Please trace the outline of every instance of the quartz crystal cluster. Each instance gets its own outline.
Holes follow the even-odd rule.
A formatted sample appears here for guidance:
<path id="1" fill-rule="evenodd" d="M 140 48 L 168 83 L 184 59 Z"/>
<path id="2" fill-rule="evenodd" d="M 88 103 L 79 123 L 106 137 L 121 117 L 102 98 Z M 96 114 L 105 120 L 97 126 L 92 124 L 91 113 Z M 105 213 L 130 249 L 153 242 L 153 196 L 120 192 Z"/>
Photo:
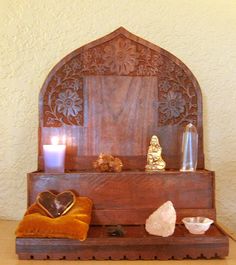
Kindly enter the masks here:
<path id="1" fill-rule="evenodd" d="M 167 201 L 162 205 L 155 211 L 152 213 L 146 221 L 146 225 L 145 228 L 148 233 L 154 235 L 158 236 L 167 237 L 173 234 L 175 229 L 176 219 L 176 212 L 173 205 L 171 201 Z"/>

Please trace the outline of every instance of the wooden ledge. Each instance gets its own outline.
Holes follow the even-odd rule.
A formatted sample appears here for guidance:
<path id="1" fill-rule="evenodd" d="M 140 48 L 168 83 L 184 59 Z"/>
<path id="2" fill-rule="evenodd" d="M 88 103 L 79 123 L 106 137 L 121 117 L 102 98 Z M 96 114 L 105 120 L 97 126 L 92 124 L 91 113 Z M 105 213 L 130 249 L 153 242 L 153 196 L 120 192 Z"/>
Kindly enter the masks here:
<path id="1" fill-rule="evenodd" d="M 150 260 L 157 259 L 162 260 L 175 259 L 222 258 L 228 255 L 228 248 L 229 242 L 227 237 L 216 225 L 212 225 L 205 235 L 193 235 L 188 232 L 183 225 L 177 225 L 174 235 L 164 238 L 162 237 L 149 235 L 145 230 L 143 225 L 135 226 L 130 225 L 128 226 L 122 226 L 124 233 L 124 237 L 110 237 L 108 232 L 111 226 L 91 226 L 87 240 L 81 242 L 77 240 L 66 239 L 32 238 L 16 238 L 16 252 L 20 259 L 49 259 L 88 260 L 92 259 L 103 260 L 109 259 L 116 260 L 126 259 L 133 260 Z"/>

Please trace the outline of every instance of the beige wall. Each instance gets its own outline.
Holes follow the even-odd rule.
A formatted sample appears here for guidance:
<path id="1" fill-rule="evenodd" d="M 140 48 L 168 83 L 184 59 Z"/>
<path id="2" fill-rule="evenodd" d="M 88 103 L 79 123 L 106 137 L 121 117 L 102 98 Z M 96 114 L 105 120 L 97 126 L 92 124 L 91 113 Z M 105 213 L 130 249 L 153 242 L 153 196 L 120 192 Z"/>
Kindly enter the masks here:
<path id="1" fill-rule="evenodd" d="M 236 0 L 110 0 L 19 0 L 0 0 L 0 123 L 0 218 L 18 219 L 22 216 L 26 205 L 26 172 L 35 171 L 37 164 L 38 95 L 42 84 L 50 69 L 64 56 L 75 49 L 114 30 L 120 26 L 124 26 L 130 31 L 166 49 L 178 57 L 192 70 L 199 82 L 203 92 L 206 167 L 216 171 L 216 202 L 218 213 L 218 219 L 230 228 L 236 230 L 236 121 Z"/>

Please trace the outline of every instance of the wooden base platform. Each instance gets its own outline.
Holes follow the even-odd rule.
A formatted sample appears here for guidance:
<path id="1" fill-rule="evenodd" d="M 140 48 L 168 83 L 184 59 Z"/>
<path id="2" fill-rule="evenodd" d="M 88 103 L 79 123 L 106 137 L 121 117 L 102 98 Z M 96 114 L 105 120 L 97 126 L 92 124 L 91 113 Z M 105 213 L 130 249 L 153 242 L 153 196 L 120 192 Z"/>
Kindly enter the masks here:
<path id="1" fill-rule="evenodd" d="M 214 202 L 214 172 L 205 170 L 199 170 L 195 172 L 182 172 L 169 170 L 164 172 L 148 173 L 141 171 L 125 171 L 118 173 L 74 172 L 59 174 L 49 174 L 42 172 L 35 172 L 28 174 L 28 206 L 34 202 L 38 193 L 47 190 L 58 192 L 66 190 L 72 190 L 77 194 L 91 198 L 94 204 L 91 223 L 88 238 L 83 242 L 68 239 L 26 238 L 16 238 L 16 252 L 20 259 L 32 259 L 105 260 L 154 260 L 211 258 L 221 258 L 228 255 L 228 238 L 214 223 L 205 235 L 191 235 L 181 223 L 182 218 L 188 216 L 205 216 L 211 218 L 216 224 L 216 218 Z M 168 200 L 172 201 L 176 209 L 177 215 L 177 223 L 174 235 L 166 238 L 149 235 L 145 230 L 144 224 L 148 216 L 158 207 Z M 111 236 L 110 229 L 119 224 L 124 232 L 122 237 Z"/>
<path id="2" fill-rule="evenodd" d="M 16 252 L 20 259 L 54 259 L 58 260 L 62 259 L 71 260 L 145 260 L 191 259 L 204 258 L 208 259 L 213 258 L 222 258 L 228 255 L 228 250 L 229 246 L 228 238 L 216 225 L 212 225 L 205 235 L 193 235 L 189 233 L 183 225 L 177 225 L 175 231 L 174 235 L 165 238 L 156 236 L 149 235 L 145 230 L 143 225 L 124 225 L 122 228 L 124 232 L 124 236 L 120 237 L 109 236 L 109 232 L 112 226 L 91 226 L 88 237 L 84 242 L 68 239 L 26 238 L 16 238 Z"/>

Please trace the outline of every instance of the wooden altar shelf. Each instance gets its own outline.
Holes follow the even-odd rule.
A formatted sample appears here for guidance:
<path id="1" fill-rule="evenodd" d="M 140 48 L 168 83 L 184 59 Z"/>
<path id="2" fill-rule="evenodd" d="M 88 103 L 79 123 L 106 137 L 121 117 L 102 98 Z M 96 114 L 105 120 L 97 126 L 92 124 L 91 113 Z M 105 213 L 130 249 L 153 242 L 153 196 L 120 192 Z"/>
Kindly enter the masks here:
<path id="1" fill-rule="evenodd" d="M 181 222 L 182 218 L 188 216 L 205 216 L 215 220 L 216 218 L 214 200 L 214 172 L 205 170 L 201 170 L 194 172 L 169 171 L 150 173 L 143 171 L 124 171 L 120 173 L 77 172 L 71 173 L 53 174 L 41 172 L 28 173 L 28 207 L 36 200 L 37 194 L 46 190 L 54 191 L 59 193 L 65 190 L 71 190 L 76 194 L 82 196 L 86 196 L 92 199 L 94 205 L 93 212 L 92 224 L 100 225 L 109 224 L 144 224 L 147 217 L 162 204 L 168 200 L 172 202 L 178 213 L 178 222 Z"/>
<path id="2" fill-rule="evenodd" d="M 191 235 L 181 223 L 182 218 L 188 216 L 205 216 L 216 220 L 214 201 L 214 172 L 203 170 L 193 172 L 170 171 L 151 173 L 147 173 L 143 171 L 126 171 L 119 173 L 79 172 L 60 174 L 52 174 L 41 172 L 28 173 L 28 205 L 33 203 L 38 193 L 45 190 L 60 192 L 65 189 L 74 191 L 78 195 L 90 197 L 94 203 L 88 239 L 82 242 L 76 240 L 62 239 L 16 238 L 16 251 L 20 259 L 79 259 L 83 260 L 92 259 L 157 259 L 212 258 L 228 256 L 228 238 L 216 225 L 212 225 L 205 235 Z M 145 220 L 154 210 L 167 200 L 171 200 L 176 208 L 177 216 L 177 226 L 173 236 L 165 238 L 148 235 L 144 228 Z M 121 224 L 124 231 L 124 237 L 111 237 L 108 233 L 109 227 Z"/>
<path id="3" fill-rule="evenodd" d="M 176 225 L 175 234 L 166 238 L 148 235 L 143 225 L 123 225 L 124 237 L 110 237 L 108 231 L 111 226 L 91 226 L 87 240 L 83 242 L 77 240 L 63 239 L 17 238 L 17 252 L 20 259 L 45 259 L 88 260 L 145 260 L 192 259 L 206 258 L 207 259 L 224 257 L 228 255 L 228 238 L 213 224 L 205 235 L 191 235 L 183 225 Z"/>
<path id="4" fill-rule="evenodd" d="M 28 173 L 28 207 L 34 202 L 38 193 L 47 190 L 58 192 L 70 190 L 81 196 L 86 196 L 92 199 L 94 205 L 88 239 L 83 242 L 68 239 L 16 238 L 16 252 L 20 259 L 79 259 L 83 260 L 94 259 L 103 260 L 112 259 L 116 260 L 123 259 L 137 260 L 142 259 L 191 259 L 224 257 L 228 255 L 228 238 L 216 225 L 215 194 L 215 176 L 213 171 L 206 170 L 204 165 L 202 96 L 200 87 L 194 75 L 182 61 L 167 51 L 129 32 L 123 28 L 119 29 L 74 51 L 61 60 L 51 71 L 45 81 L 41 90 L 39 100 L 39 125 L 38 172 Z M 174 235 L 166 238 L 148 235 L 144 228 L 145 222 L 150 214 L 168 200 L 172 201 L 177 213 L 177 223 Z M 66 138 L 66 155 L 65 168 L 68 173 L 58 174 L 44 173 L 44 162 L 43 145 L 50 144 L 50 138 L 56 133 Z M 198 132 L 198 164 L 196 172 L 180 172 L 181 156 L 181 139 L 184 128 L 189 123 L 195 124 Z M 157 135 L 163 150 L 162 155 L 167 167 L 165 172 L 148 173 L 144 171 L 148 146 L 152 135 Z M 119 157 L 124 164 L 123 171 L 119 173 L 98 173 L 93 171 L 92 164 L 101 152 Z M 213 219 L 214 223 L 205 235 L 191 235 L 181 223 L 183 217 L 204 216 Z M 107 232 L 112 225 L 120 225 L 124 231 L 124 237 L 110 237 Z"/>

